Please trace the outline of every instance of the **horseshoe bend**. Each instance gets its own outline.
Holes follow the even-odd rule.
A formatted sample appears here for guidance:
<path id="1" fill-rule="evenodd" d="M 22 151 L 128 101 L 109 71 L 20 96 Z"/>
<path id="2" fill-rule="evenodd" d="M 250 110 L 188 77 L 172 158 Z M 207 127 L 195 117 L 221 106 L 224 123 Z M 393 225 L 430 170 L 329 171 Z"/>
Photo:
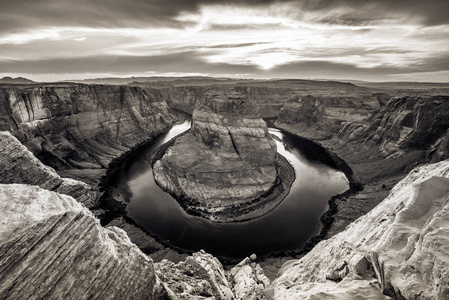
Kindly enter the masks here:
<path id="1" fill-rule="evenodd" d="M 174 195 L 188 212 L 218 221 L 240 220 L 259 216 L 265 213 L 285 197 L 294 178 L 294 172 L 287 160 L 277 153 L 275 141 L 268 132 L 268 127 L 261 117 L 256 104 L 248 100 L 246 95 L 235 92 L 231 94 L 226 91 L 220 94 L 211 95 L 207 103 L 195 109 L 192 115 L 192 125 L 189 132 L 177 138 L 173 145 L 166 148 L 164 153 L 157 153 L 162 157 L 154 162 L 153 171 L 156 182 L 165 190 Z"/>

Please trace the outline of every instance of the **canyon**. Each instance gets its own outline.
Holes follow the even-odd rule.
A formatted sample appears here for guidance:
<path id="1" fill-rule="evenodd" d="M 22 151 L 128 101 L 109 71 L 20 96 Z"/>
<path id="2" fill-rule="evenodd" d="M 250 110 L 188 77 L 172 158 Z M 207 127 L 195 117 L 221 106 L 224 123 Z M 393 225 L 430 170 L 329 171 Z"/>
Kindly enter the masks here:
<path id="1" fill-rule="evenodd" d="M 0 294 L 2 299 L 27 298 L 33 299 L 76 296 L 80 299 L 97 298 L 164 299 L 302 299 L 387 299 L 447 299 L 449 295 L 448 219 L 449 187 L 449 89 L 441 86 L 423 89 L 392 88 L 379 85 L 362 86 L 349 83 L 292 80 L 250 81 L 220 83 L 213 81 L 203 85 L 140 83 L 126 86 L 70 83 L 21 85 L 7 84 L 0 87 L 0 162 L 1 246 Z M 263 161 L 274 162 L 273 148 L 265 130 L 254 134 L 261 148 L 250 148 L 236 139 L 237 150 L 232 146 L 231 136 L 211 138 L 206 129 L 212 119 L 223 128 L 230 125 L 215 114 L 222 109 L 228 114 L 236 113 L 229 106 L 218 107 L 213 95 L 235 95 L 251 102 L 263 119 L 279 128 L 312 141 L 333 155 L 350 181 L 350 190 L 331 199 L 327 216 L 329 227 L 312 240 L 303 252 L 281 257 L 249 257 L 236 265 L 225 265 L 204 251 L 180 253 L 154 238 L 126 217 L 112 213 L 103 205 L 105 186 L 98 185 L 110 167 L 120 165 L 120 160 L 171 127 L 186 114 L 193 115 L 192 133 L 179 138 L 197 138 L 233 151 L 258 158 L 258 151 L 263 148 Z M 275 177 L 275 169 L 271 164 L 270 171 L 269 188 Z M 252 124 L 262 119 L 243 121 L 246 129 Z M 32 285 L 33 290 L 23 288 Z"/>

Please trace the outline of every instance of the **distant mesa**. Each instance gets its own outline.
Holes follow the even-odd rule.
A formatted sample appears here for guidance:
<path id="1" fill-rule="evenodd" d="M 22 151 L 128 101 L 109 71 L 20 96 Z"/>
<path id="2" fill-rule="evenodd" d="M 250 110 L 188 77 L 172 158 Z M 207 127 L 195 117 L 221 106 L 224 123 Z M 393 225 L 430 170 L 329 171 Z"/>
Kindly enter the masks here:
<path id="1" fill-rule="evenodd" d="M 0 79 L 0 83 L 11 84 L 29 84 L 36 83 L 36 82 L 26 78 L 20 77 L 15 78 L 9 77 L 4 77 Z"/>

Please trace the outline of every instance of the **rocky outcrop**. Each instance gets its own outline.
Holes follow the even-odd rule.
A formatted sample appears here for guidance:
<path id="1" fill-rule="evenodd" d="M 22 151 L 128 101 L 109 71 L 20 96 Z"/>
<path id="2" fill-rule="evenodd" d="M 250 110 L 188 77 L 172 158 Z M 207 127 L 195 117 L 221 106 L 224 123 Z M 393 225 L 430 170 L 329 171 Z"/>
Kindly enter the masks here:
<path id="1" fill-rule="evenodd" d="M 138 143 L 148 139 L 170 128 L 175 119 L 169 110 L 159 91 L 150 89 L 145 90 L 135 87 L 71 84 L 57 84 L 52 86 L 44 85 L 35 85 L 0 88 L 0 130 L 6 130 L 10 132 L 16 137 L 42 161 L 55 169 L 59 174 L 82 180 L 88 183 L 97 183 L 111 160 Z"/>
<path id="2" fill-rule="evenodd" d="M 433 96 L 428 98 L 414 97 L 406 97 L 393 99 L 383 108 L 379 112 L 372 120 L 367 130 L 367 140 L 378 144 L 385 156 L 394 155 L 400 155 L 405 151 L 412 149 L 419 149 L 426 150 L 439 139 L 443 138 L 449 128 L 449 120 L 448 116 L 449 106 L 449 96 Z M 449 157 L 449 151 L 446 147 L 446 151 L 437 154 L 440 159 Z M 373 127 L 377 128 L 374 132 Z"/>
<path id="3" fill-rule="evenodd" d="M 164 260 L 155 264 L 156 273 L 166 289 L 170 299 L 224 299 L 234 299 L 234 295 L 226 277 L 226 273 L 221 264 L 215 257 L 201 250 L 188 257 L 184 260 L 176 264 L 168 260 Z"/>
<path id="4" fill-rule="evenodd" d="M 373 96 L 364 95 L 360 96 L 343 96 L 308 95 L 304 96 L 297 96 L 285 103 L 280 111 L 279 116 L 276 122 L 277 125 L 288 124 L 293 125 L 296 131 L 300 132 L 302 136 L 312 138 L 315 140 L 322 140 L 329 139 L 336 135 L 342 127 L 343 122 L 360 122 L 364 120 L 371 114 L 380 107 L 380 102 Z"/>
<path id="5" fill-rule="evenodd" d="M 280 275 L 266 292 L 274 299 L 322 298 L 343 299 L 384 299 L 385 295 L 398 299 L 447 299 L 449 295 L 449 216 L 449 159 L 439 163 L 423 166 L 414 170 L 394 187 L 389 196 L 370 212 L 353 223 L 344 231 L 327 240 L 321 242 L 311 251 L 301 259 L 286 263 L 280 271 Z"/>
<path id="6" fill-rule="evenodd" d="M 405 152 L 412 150 L 419 150 L 428 151 L 428 156 L 430 160 L 436 161 L 444 159 L 449 157 L 447 145 L 447 133 L 449 129 L 449 122 L 447 115 L 449 108 L 449 96 L 432 96 L 430 97 L 407 97 L 391 99 L 386 106 L 381 108 L 376 114 L 374 114 L 363 123 L 356 123 L 352 122 L 345 123 L 338 135 L 339 139 L 356 140 L 367 142 L 371 142 L 379 147 L 384 157 L 402 156 Z"/>
<path id="7" fill-rule="evenodd" d="M 98 189 L 90 186 L 83 182 L 67 178 L 62 178 L 50 167 L 44 165 L 23 145 L 14 137 L 8 132 L 1 131 L 0 134 L 0 183 L 20 183 L 34 185 L 38 186 L 42 188 L 71 196 L 88 207 L 93 207 L 98 204 L 99 194 Z"/>
<path id="8" fill-rule="evenodd" d="M 292 121 L 289 125 L 280 119 L 276 122 L 277 126 L 292 133 L 317 141 L 323 146 L 335 153 L 347 163 L 353 171 L 353 178 L 363 186 L 363 190 L 357 194 L 344 197 L 338 197 L 334 203 L 339 207 L 328 235 L 330 236 L 344 229 L 348 224 L 369 211 L 385 198 L 392 187 L 410 171 L 413 167 L 426 161 L 435 162 L 448 158 L 447 115 L 449 111 L 449 101 L 447 96 L 427 95 L 422 96 L 394 98 L 362 121 L 341 121 L 334 128 L 339 129 L 338 133 L 332 133 L 328 128 L 324 131 L 327 135 L 323 134 L 325 112 L 322 120 L 308 126 L 305 121 L 296 123 Z M 320 105 L 311 105 L 311 111 L 308 115 L 314 116 Z M 380 103 L 385 103 L 385 95 L 376 95 Z"/>
<path id="9" fill-rule="evenodd" d="M 89 210 L 69 196 L 59 194 L 34 186 L 19 184 L 0 184 L 0 261 L 0 299 L 156 299 L 165 291 L 157 282 L 152 261 L 135 246 L 121 229 L 115 227 L 103 228 Z"/>
<path id="10" fill-rule="evenodd" d="M 258 115 L 257 107 L 240 94 L 214 96 L 208 104 L 194 111 L 191 131 L 183 136 L 177 139 L 173 146 L 168 148 L 162 158 L 156 161 L 153 166 L 153 172 L 157 183 L 163 188 L 173 194 L 179 199 L 188 200 L 187 209 L 197 209 L 203 216 L 213 219 L 219 218 L 217 214 L 231 208 L 243 206 L 256 200 L 271 190 L 277 179 L 276 160 L 276 147 L 274 141 L 269 134 L 266 124 Z"/>
<path id="11" fill-rule="evenodd" d="M 229 281 L 233 289 L 235 295 L 235 299 L 242 299 L 249 300 L 262 299 L 264 296 L 264 289 L 270 285 L 270 281 L 265 275 L 260 265 L 256 263 L 256 255 L 254 254 L 246 258 L 230 270 L 228 274 Z"/>

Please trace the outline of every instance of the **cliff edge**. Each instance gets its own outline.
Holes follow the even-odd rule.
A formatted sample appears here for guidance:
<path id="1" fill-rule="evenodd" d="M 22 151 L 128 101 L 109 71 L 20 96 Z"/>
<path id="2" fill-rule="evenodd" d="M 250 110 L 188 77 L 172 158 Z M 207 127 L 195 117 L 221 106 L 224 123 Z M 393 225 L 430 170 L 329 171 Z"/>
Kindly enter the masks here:
<path id="1" fill-rule="evenodd" d="M 385 295 L 398 299 L 448 299 L 449 291 L 449 160 L 416 168 L 393 188 L 389 196 L 370 212 L 349 225 L 347 229 L 327 240 L 321 242 L 303 258 L 285 263 L 268 293 L 275 299 L 300 299 L 304 298 L 343 299 L 384 299 Z"/>

